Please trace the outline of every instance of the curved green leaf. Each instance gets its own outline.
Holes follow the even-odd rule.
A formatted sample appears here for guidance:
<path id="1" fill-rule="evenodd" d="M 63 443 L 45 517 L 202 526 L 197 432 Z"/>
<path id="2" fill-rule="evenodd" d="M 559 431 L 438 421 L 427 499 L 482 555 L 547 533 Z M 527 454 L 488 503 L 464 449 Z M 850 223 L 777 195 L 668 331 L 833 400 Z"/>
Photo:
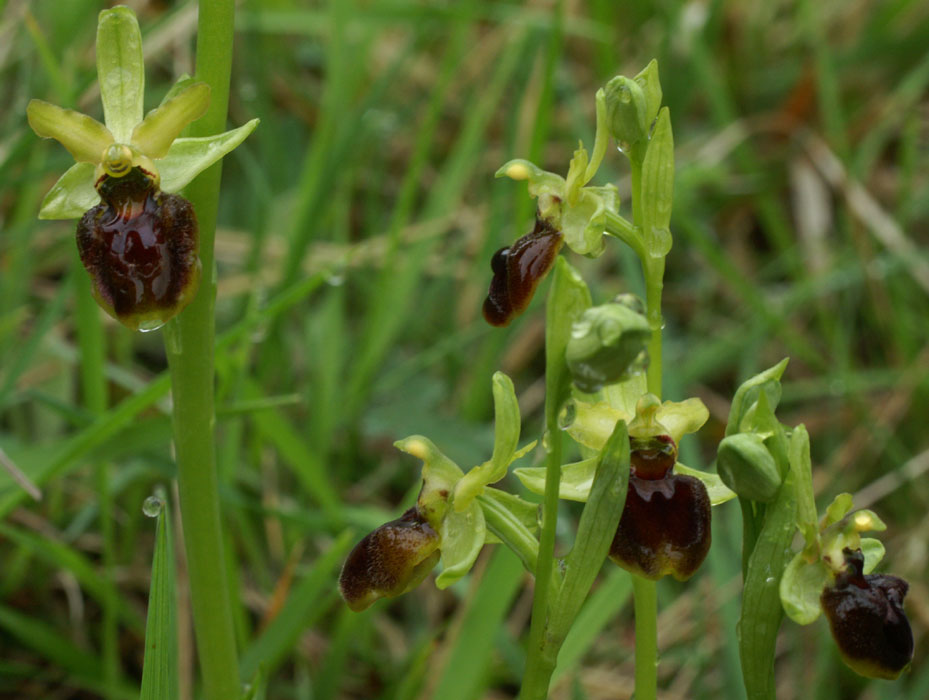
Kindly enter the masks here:
<path id="1" fill-rule="evenodd" d="M 167 508 L 163 507 L 157 518 L 155 548 L 152 567 L 151 584 L 145 638 L 145 649 L 140 700 L 161 700 L 179 697 L 177 606 L 176 581 L 170 518 Z"/>
<path id="2" fill-rule="evenodd" d="M 144 67 L 141 34 L 135 13 L 126 6 L 118 6 L 112 9 L 102 11 L 99 16 L 96 43 L 97 68 L 106 125 L 117 143 L 129 143 L 133 128 L 143 119 Z"/>
<path id="3" fill-rule="evenodd" d="M 174 141 L 164 159 L 156 162 L 161 180 L 161 188 L 168 192 L 177 192 L 187 185 L 201 172 L 215 163 L 221 158 L 239 145 L 258 125 L 259 119 L 253 119 L 242 126 L 219 135 L 197 138 L 180 138 Z"/>

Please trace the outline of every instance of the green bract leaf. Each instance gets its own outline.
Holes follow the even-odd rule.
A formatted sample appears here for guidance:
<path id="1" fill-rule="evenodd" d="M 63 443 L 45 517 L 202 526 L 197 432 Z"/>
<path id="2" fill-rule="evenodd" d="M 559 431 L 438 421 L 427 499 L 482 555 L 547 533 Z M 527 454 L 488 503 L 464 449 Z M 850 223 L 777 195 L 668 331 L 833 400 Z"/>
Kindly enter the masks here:
<path id="1" fill-rule="evenodd" d="M 787 615 L 795 622 L 802 625 L 810 624 L 818 618 L 821 612 L 820 597 L 824 588 L 831 579 L 828 567 L 819 559 L 811 563 L 807 562 L 802 553 L 797 553 L 790 562 L 784 572 L 779 589 L 782 606 Z"/>
<path id="2" fill-rule="evenodd" d="M 769 407 L 774 412 L 779 402 L 781 393 L 780 380 L 788 362 L 787 357 L 778 364 L 754 376 L 742 383 L 734 395 L 726 428 L 725 435 L 731 435 L 740 431 L 740 426 L 744 416 L 758 399 L 759 393 L 764 391 L 767 396 Z"/>
<path id="3" fill-rule="evenodd" d="M 206 83 L 194 83 L 181 91 L 176 95 L 148 114 L 143 121 L 137 124 L 132 131 L 131 144 L 149 157 L 155 159 L 161 159 L 165 157 L 171 145 L 188 124 L 202 116 L 209 106 L 210 88 Z"/>
<path id="4" fill-rule="evenodd" d="M 791 437 L 789 451 L 789 459 L 792 472 L 796 475 L 797 525 L 806 537 L 812 527 L 815 532 L 817 521 L 817 516 L 814 495 L 812 489 L 812 478 L 809 440 L 809 436 L 803 424 L 796 426 Z M 808 545 L 813 544 L 807 540 Z"/>
<path id="5" fill-rule="evenodd" d="M 680 474 L 694 477 L 700 480 L 706 488 L 712 506 L 716 506 L 736 498 L 736 493 L 727 487 L 723 482 L 718 474 L 703 471 L 691 468 L 679 462 L 674 465 L 674 472 Z"/>
<path id="6" fill-rule="evenodd" d="M 599 455 L 579 462 L 562 465 L 559 483 L 559 498 L 572 501 L 587 502 L 599 459 Z M 546 476 L 546 467 L 527 467 L 515 469 L 514 473 L 528 490 L 539 495 L 544 495 Z"/>
<path id="7" fill-rule="evenodd" d="M 512 381 L 503 372 L 495 372 L 492 379 L 495 413 L 495 437 L 493 453 L 491 459 L 484 463 L 471 469 L 457 484 L 454 493 L 453 506 L 458 513 L 466 510 L 485 485 L 498 481 L 504 477 L 515 455 L 520 433 L 520 417 L 518 404 Z"/>
<path id="8" fill-rule="evenodd" d="M 112 9 L 102 11 L 99 16 L 96 44 L 96 50 L 98 77 L 106 124 L 117 143 L 129 143 L 133 128 L 143 119 L 144 67 L 141 35 L 136 17 L 133 11 L 127 7 L 118 6 Z"/>
<path id="9" fill-rule="evenodd" d="M 482 509 L 476 501 L 472 501 L 468 509 L 462 513 L 450 511 L 444 519 L 440 528 L 441 542 L 441 561 L 443 569 L 436 579 L 436 586 L 441 589 L 446 588 L 464 576 L 472 567 L 485 541 L 486 525 Z"/>
<path id="10" fill-rule="evenodd" d="M 164 159 L 156 162 L 161 178 L 161 188 L 168 192 L 177 192 L 189 183 L 201 172 L 215 163 L 221 158 L 239 145 L 258 125 L 259 119 L 253 119 L 242 126 L 218 135 L 199 138 L 180 138 L 174 141 Z"/>
<path id="11" fill-rule="evenodd" d="M 420 511 L 434 530 L 439 531 L 443 519 L 448 511 L 448 500 L 463 472 L 452 460 L 447 457 L 426 437 L 415 435 L 394 443 L 395 447 L 423 461 L 422 474 L 423 484 L 417 503 Z"/>
<path id="12" fill-rule="evenodd" d="M 662 89 L 660 84 L 658 66 L 656 59 L 652 59 L 646 67 L 639 74 L 634 77 L 634 81 L 641 87 L 645 97 L 646 113 L 646 124 L 649 125 L 653 122 L 658 114 L 660 108 L 662 97 Z"/>
<path id="13" fill-rule="evenodd" d="M 673 197 L 674 173 L 674 161 L 673 140 L 668 107 L 660 111 L 654 131 L 648 145 L 642 168 L 643 229 L 646 251 L 654 258 L 661 258 L 667 255 L 671 248 L 672 238 L 669 230 Z"/>
<path id="14" fill-rule="evenodd" d="M 100 203 L 100 198 L 93 186 L 95 166 L 90 163 L 76 163 L 63 174 L 44 198 L 38 215 L 39 219 L 67 219 L 80 218 L 86 210 Z"/>
<path id="15" fill-rule="evenodd" d="M 490 499 L 505 509 L 530 532 L 534 532 L 539 529 L 539 504 L 529 502 L 518 496 L 492 487 L 486 487 L 481 495 Z"/>
<path id="16" fill-rule="evenodd" d="M 861 538 L 860 545 L 864 558 L 863 573 L 868 574 L 873 571 L 883 558 L 885 552 L 885 548 L 881 541 L 874 538 Z"/>
<path id="17" fill-rule="evenodd" d="M 91 163 L 99 162 L 104 151 L 114 140 L 113 134 L 100 122 L 86 115 L 71 109 L 66 109 L 38 99 L 32 99 L 27 106 L 27 118 L 30 126 L 36 134 L 43 138 L 53 138 L 61 143 L 78 162 Z"/>

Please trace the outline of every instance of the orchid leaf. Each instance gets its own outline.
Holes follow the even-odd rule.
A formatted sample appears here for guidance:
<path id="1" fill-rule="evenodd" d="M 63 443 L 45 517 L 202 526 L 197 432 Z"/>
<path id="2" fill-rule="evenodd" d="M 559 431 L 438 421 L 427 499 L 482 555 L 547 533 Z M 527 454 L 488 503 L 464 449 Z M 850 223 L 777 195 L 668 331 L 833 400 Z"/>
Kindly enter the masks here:
<path id="1" fill-rule="evenodd" d="M 115 141 L 119 143 L 129 143 L 133 128 L 143 119 L 144 68 L 141 33 L 134 12 L 127 7 L 119 6 L 112 9 L 102 11 L 99 16 L 96 43 L 97 68 L 106 125 L 112 133 Z"/>
<path id="2" fill-rule="evenodd" d="M 100 198 L 93 185 L 95 166 L 91 163 L 81 162 L 74 165 L 61 176 L 44 198 L 38 215 L 39 219 L 67 219 L 80 218 L 86 210 L 100 203 Z"/>
<path id="3" fill-rule="evenodd" d="M 164 159 L 156 162 L 161 178 L 161 188 L 168 192 L 178 192 L 199 174 L 235 148 L 254 130 L 259 123 L 259 119 L 253 119 L 242 126 L 219 135 L 197 138 L 180 138 L 174 141 Z"/>
<path id="4" fill-rule="evenodd" d="M 164 158 L 172 144 L 188 124 L 202 116 L 209 106 L 210 94 L 210 86 L 201 82 L 190 85 L 147 115 L 132 131 L 131 144 L 149 157 L 155 159 Z"/>
<path id="5" fill-rule="evenodd" d="M 32 99 L 27 106 L 28 123 L 35 133 L 43 138 L 52 138 L 60 142 L 69 152 L 77 162 L 98 163 L 105 149 L 115 141 L 113 135 L 103 124 L 89 116 L 71 109 L 66 109 L 42 100 Z"/>

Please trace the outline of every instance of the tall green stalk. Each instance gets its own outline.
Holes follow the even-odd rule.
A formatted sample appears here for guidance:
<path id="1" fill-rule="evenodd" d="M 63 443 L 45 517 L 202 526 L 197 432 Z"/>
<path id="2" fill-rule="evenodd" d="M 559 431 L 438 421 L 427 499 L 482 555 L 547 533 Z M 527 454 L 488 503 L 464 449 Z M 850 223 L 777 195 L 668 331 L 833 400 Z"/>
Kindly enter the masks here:
<path id="1" fill-rule="evenodd" d="M 215 303 L 214 242 L 221 174 L 221 161 L 202 173 L 187 188 L 185 193 L 196 209 L 200 230 L 200 258 L 204 269 L 199 292 L 184 312 L 165 327 L 165 342 L 172 381 L 175 445 L 177 458 L 179 488 L 193 617 L 206 700 L 233 700 L 240 695 L 237 655 L 225 565 L 218 495 L 214 432 L 214 307 Z M 211 100 L 208 112 L 190 127 L 190 136 L 206 136 L 223 131 L 227 114 L 233 40 L 234 8 L 233 0 L 210 0 L 199 5 L 196 78 L 211 85 Z"/>

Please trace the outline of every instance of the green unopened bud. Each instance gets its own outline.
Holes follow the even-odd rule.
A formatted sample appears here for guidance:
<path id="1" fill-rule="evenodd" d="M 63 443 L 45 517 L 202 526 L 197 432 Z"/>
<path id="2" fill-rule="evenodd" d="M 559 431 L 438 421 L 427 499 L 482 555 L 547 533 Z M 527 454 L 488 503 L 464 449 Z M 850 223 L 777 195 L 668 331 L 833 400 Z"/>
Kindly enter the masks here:
<path id="1" fill-rule="evenodd" d="M 616 76 L 608 82 L 605 89 L 608 121 L 611 133 L 625 153 L 630 154 L 630 150 L 638 144 L 646 142 L 648 137 L 648 106 L 646 96 L 641 86 L 635 81 L 623 76 Z"/>
<path id="2" fill-rule="evenodd" d="M 610 303 L 587 309 L 573 325 L 570 338 L 566 348 L 566 361 L 571 372 L 576 386 L 582 391 L 590 393 L 598 391 L 603 385 L 619 382 L 634 373 L 636 365 L 652 333 L 646 318 L 623 304 Z"/>
<path id="3" fill-rule="evenodd" d="M 774 458 L 765 446 L 764 442 L 759 435 L 752 433 L 739 433 L 725 438 L 718 447 L 717 470 L 723 482 L 740 496 L 754 501 L 767 502 L 773 500 L 781 484 L 781 477 Z"/>

